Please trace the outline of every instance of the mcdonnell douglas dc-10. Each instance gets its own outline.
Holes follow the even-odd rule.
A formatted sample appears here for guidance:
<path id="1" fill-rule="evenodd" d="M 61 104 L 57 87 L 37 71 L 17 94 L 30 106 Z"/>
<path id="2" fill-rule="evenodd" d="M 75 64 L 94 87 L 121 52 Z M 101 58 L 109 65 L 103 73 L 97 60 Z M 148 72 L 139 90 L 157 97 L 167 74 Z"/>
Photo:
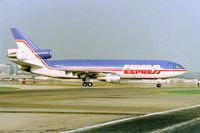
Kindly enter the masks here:
<path id="1" fill-rule="evenodd" d="M 7 57 L 13 62 L 15 63 L 23 70 L 37 74 L 56 78 L 77 79 L 83 79 L 83 86 L 92 86 L 93 84 L 90 79 L 95 79 L 111 83 L 119 83 L 121 79 L 163 79 L 170 78 L 181 75 L 186 73 L 186 69 L 182 66 L 174 62 L 158 60 L 48 60 L 52 57 L 50 49 L 41 49 L 22 32 L 16 28 L 11 28 L 11 31 L 17 44 L 18 48 L 16 49 L 8 49 L 8 53 Z M 161 85 L 159 82 L 158 86 L 160 87 Z"/>

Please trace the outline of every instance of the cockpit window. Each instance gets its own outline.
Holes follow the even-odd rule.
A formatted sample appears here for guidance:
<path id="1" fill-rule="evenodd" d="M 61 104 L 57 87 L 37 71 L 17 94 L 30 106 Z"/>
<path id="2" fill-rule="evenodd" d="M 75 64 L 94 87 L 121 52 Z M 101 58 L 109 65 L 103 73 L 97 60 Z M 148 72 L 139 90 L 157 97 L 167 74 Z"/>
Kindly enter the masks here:
<path id="1" fill-rule="evenodd" d="M 178 66 L 177 64 L 176 69 L 183 69 L 183 67 L 179 65 Z"/>

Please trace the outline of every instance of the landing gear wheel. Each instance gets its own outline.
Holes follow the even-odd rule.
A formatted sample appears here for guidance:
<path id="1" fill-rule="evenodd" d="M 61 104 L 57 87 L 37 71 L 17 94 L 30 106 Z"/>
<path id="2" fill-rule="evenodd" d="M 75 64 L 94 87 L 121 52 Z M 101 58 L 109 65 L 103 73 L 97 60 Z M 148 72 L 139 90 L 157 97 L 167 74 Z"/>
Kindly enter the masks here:
<path id="1" fill-rule="evenodd" d="M 87 86 L 89 84 L 87 82 L 83 82 L 82 86 Z"/>
<path id="2" fill-rule="evenodd" d="M 157 88 L 160 88 L 161 86 L 161 84 L 157 84 Z"/>
<path id="3" fill-rule="evenodd" d="M 93 83 L 92 82 L 88 82 L 88 86 L 91 87 L 93 86 Z"/>

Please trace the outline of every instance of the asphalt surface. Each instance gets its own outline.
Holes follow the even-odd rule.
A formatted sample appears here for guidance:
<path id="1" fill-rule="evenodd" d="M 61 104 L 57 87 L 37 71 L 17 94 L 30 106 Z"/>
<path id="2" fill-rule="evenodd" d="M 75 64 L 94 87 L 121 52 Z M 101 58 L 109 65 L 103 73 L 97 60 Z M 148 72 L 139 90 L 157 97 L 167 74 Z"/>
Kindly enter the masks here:
<path id="1" fill-rule="evenodd" d="M 51 82 L 51 85 L 8 85 L 0 87 L 0 132 L 28 132 L 32 133 L 37 132 L 56 132 L 67 131 L 89 126 L 103 123 L 126 118 L 140 116 L 151 113 L 158 112 L 200 104 L 200 89 L 180 84 L 175 87 L 169 85 L 162 88 L 155 88 L 153 84 L 131 84 L 113 85 L 99 84 L 95 87 L 89 88 L 80 87 L 79 84 L 57 86 Z M 191 110 L 184 110 L 179 112 L 162 115 L 157 115 L 123 122 L 112 125 L 108 125 L 102 128 L 91 129 L 83 132 L 170 132 L 197 131 L 199 124 L 199 108 Z"/>
<path id="2" fill-rule="evenodd" d="M 148 132 L 159 133 L 164 133 L 162 132 L 169 133 L 199 133 L 200 131 L 200 106 L 196 108 L 189 109 L 185 110 L 177 111 L 171 113 L 156 115 L 151 116 L 143 118 L 133 119 L 135 120 L 130 120 L 114 124 L 107 125 L 102 127 L 89 129 L 90 130 L 81 131 L 79 132 L 89 133 L 114 132 L 124 133 L 125 132 L 144 133 L 150 133 Z"/>

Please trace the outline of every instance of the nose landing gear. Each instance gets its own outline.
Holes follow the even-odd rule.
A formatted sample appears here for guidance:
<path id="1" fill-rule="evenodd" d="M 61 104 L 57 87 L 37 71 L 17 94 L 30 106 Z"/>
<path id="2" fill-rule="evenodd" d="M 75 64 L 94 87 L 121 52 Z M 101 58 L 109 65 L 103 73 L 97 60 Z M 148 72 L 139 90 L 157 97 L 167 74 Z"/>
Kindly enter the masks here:
<path id="1" fill-rule="evenodd" d="M 163 87 L 162 86 L 159 82 L 157 85 L 157 88 Z"/>

